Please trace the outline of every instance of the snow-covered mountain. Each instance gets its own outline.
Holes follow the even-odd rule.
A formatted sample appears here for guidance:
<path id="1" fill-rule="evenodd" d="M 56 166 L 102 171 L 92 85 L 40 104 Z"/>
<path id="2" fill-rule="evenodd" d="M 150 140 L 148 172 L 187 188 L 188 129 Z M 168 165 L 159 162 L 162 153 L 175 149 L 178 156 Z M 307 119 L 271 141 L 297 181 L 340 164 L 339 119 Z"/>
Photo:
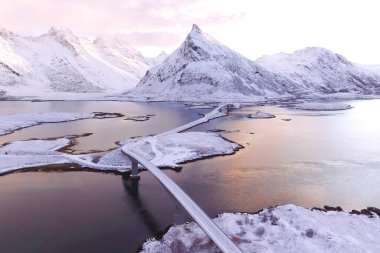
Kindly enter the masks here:
<path id="1" fill-rule="evenodd" d="M 355 92 L 365 94 L 380 93 L 380 73 L 350 62 L 343 57 L 321 48 L 308 48 L 292 54 L 280 54 L 272 56 L 266 56 L 256 61 L 251 61 L 220 43 L 204 32 L 194 24 L 192 30 L 180 47 L 171 54 L 160 64 L 148 70 L 145 76 L 133 90 L 123 93 L 124 97 L 134 99 L 173 100 L 216 100 L 239 99 L 249 100 L 260 97 L 276 97 L 284 95 L 291 95 L 300 96 L 310 94 L 323 94 L 335 92 Z"/>
<path id="2" fill-rule="evenodd" d="M 281 53 L 262 57 L 255 61 L 269 71 L 275 74 L 285 76 L 300 87 L 306 91 L 311 91 L 324 93 L 353 92 L 368 94 L 380 93 L 380 72 L 374 68 L 366 67 L 362 65 L 352 63 L 342 56 L 323 48 L 315 47 L 309 47 L 295 52 L 291 54 Z"/>
<path id="3" fill-rule="evenodd" d="M 33 94 L 43 91 L 70 92 L 94 92 L 129 91 L 122 93 L 122 98 L 165 100 L 232 100 L 236 99 L 249 100 L 266 97 L 316 95 L 336 93 L 363 94 L 380 94 L 380 69 L 352 63 L 342 56 L 321 48 L 308 48 L 289 54 L 282 53 L 269 56 L 264 56 L 255 61 L 250 60 L 220 43 L 194 24 L 193 28 L 179 48 L 169 55 L 163 53 L 153 58 L 146 58 L 130 46 L 122 35 L 98 38 L 94 40 L 77 36 L 68 30 L 61 30 L 53 28 L 47 33 L 37 37 L 21 36 L 0 28 L 0 90 L 4 90 L 11 94 L 18 94 L 20 90 L 25 94 Z"/>
<path id="4" fill-rule="evenodd" d="M 99 38 L 92 40 L 74 35 L 71 31 L 52 28 L 49 32 L 38 37 L 27 37 L 14 34 L 4 29 L 0 29 L 0 89 L 9 90 L 17 90 L 21 87 L 23 91 L 30 91 L 34 93 L 38 91 L 88 92 L 96 92 L 118 90 L 123 90 L 134 87 L 143 76 L 148 68 L 152 66 L 149 60 L 145 58 L 137 51 L 128 45 L 122 37 Z"/>
<path id="5" fill-rule="evenodd" d="M 254 62 L 244 57 L 223 45 L 204 32 L 194 24 L 192 30 L 180 47 L 165 59 L 161 64 L 149 69 L 144 77 L 133 90 L 125 93 L 124 96 L 129 97 L 142 97 L 168 100 L 180 100 L 210 98 L 223 100 L 224 99 L 239 97 L 256 96 L 264 96 L 270 94 L 275 94 L 279 91 L 285 92 L 288 87 L 286 85 L 292 86 L 292 83 L 281 76 L 274 75 Z M 293 90 L 297 87 L 291 87 Z"/>

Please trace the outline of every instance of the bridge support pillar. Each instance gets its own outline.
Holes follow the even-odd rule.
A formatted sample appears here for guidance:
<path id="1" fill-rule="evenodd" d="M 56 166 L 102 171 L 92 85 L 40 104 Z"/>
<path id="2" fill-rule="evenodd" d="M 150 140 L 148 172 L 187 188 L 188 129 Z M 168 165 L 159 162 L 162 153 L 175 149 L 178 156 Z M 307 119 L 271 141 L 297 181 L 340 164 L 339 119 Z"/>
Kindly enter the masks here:
<path id="1" fill-rule="evenodd" d="M 129 156 L 128 157 L 131 162 L 131 170 L 130 179 L 140 179 L 140 176 L 138 168 L 138 164 L 137 160 L 136 160 L 133 158 Z"/>

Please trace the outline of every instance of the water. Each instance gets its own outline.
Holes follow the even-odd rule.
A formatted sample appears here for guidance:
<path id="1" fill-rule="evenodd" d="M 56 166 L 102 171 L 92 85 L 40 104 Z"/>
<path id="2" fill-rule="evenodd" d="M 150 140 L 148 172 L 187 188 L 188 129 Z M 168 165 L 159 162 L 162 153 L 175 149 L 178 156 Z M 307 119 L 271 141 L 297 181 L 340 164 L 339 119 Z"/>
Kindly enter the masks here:
<path id="1" fill-rule="evenodd" d="M 198 112 L 186 109 L 185 105 L 174 103 L 143 103 L 121 102 L 106 102 L 98 101 L 94 102 L 84 101 L 31 102 L 20 101 L 1 102 L 0 111 L 0 115 L 13 113 L 36 112 L 112 112 L 121 113 L 127 116 L 122 118 L 106 119 L 92 119 L 68 122 L 56 124 L 45 124 L 20 130 L 5 136 L 0 136 L 0 144 L 16 140 L 23 140 L 31 138 L 46 138 L 59 137 L 67 135 L 80 135 L 86 133 L 93 133 L 89 137 L 77 139 L 77 144 L 72 148 L 78 153 L 84 153 L 89 151 L 104 150 L 108 150 L 117 147 L 116 142 L 130 137 L 143 136 L 160 133 L 193 120 L 199 118 Z M 154 114 L 149 121 L 138 122 L 129 120 L 125 120 L 126 117 L 143 115 Z"/>
<path id="2" fill-rule="evenodd" d="M 349 101 L 355 108 L 351 110 L 338 112 L 306 112 L 271 106 L 257 107 L 247 107 L 233 112 L 227 117 L 217 119 L 193 129 L 205 131 L 217 128 L 238 132 L 222 134 L 227 138 L 245 146 L 233 156 L 219 157 L 185 164 L 180 172 L 164 170 L 173 179 L 212 217 L 219 213 L 244 211 L 251 212 L 273 205 L 292 203 L 308 207 L 328 205 L 339 205 L 348 210 L 374 206 L 380 207 L 380 119 L 377 114 L 380 108 L 380 100 Z M 143 172 L 138 186 L 119 175 L 88 172 L 27 172 L 12 174 L 0 177 L 0 248 L 2 252 L 135 252 L 140 244 L 146 239 L 165 229 L 173 220 L 174 206 L 166 192 L 148 172 Z M 182 104 L 168 103 L 77 102 L 49 102 L 41 103 L 19 102 L 1 102 L 0 113 L 28 111 L 73 111 L 90 112 L 95 111 L 118 112 L 133 116 L 153 113 L 157 115 L 146 122 L 126 121 L 122 118 L 97 120 L 93 119 L 66 123 L 48 124 L 25 129 L 0 138 L 0 143 L 20 139 L 55 137 L 71 134 L 95 133 L 91 136 L 80 138 L 73 148 L 76 152 L 86 152 L 92 150 L 106 150 L 116 146 L 115 142 L 128 137 L 158 133 L 198 118 L 198 114 L 209 110 L 188 110 Z M 247 119 L 246 115 L 258 109 L 276 114 L 277 118 L 265 120 Z M 282 121 L 288 117 L 292 121 Z"/>

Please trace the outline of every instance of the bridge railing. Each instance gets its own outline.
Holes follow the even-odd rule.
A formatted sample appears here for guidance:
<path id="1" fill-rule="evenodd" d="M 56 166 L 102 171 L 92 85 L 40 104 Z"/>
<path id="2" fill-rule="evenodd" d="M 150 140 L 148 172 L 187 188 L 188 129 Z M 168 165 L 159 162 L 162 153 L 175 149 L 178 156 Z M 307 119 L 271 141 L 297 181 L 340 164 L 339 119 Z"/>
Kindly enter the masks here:
<path id="1" fill-rule="evenodd" d="M 183 207 L 192 217 L 197 223 L 204 231 L 216 244 L 223 252 L 228 253 L 241 253 L 241 251 L 220 228 L 216 226 L 213 222 L 207 215 L 178 185 L 167 176 L 157 167 L 145 158 L 133 150 L 125 146 L 122 148 L 122 152 L 128 156 L 132 163 L 132 170 L 131 175 L 137 177 L 138 177 L 138 164 L 142 165 L 145 168 L 153 174 L 154 176 L 166 189 Z"/>

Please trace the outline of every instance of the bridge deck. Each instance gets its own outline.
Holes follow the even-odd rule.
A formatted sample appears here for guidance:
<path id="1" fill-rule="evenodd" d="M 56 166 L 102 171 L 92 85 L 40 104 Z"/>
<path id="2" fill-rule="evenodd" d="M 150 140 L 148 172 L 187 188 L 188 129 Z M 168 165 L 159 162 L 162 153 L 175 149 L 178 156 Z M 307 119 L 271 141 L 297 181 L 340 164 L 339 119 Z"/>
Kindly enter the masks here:
<path id="1" fill-rule="evenodd" d="M 218 246 L 223 252 L 228 253 L 241 253 L 241 251 L 212 221 L 207 215 L 186 193 L 173 181 L 167 176 L 157 167 L 149 161 L 126 146 L 122 148 L 123 153 L 127 155 L 131 160 L 135 160 L 152 173 L 158 180 L 172 195 L 186 210 L 193 218 L 197 223 L 205 232 Z"/>

